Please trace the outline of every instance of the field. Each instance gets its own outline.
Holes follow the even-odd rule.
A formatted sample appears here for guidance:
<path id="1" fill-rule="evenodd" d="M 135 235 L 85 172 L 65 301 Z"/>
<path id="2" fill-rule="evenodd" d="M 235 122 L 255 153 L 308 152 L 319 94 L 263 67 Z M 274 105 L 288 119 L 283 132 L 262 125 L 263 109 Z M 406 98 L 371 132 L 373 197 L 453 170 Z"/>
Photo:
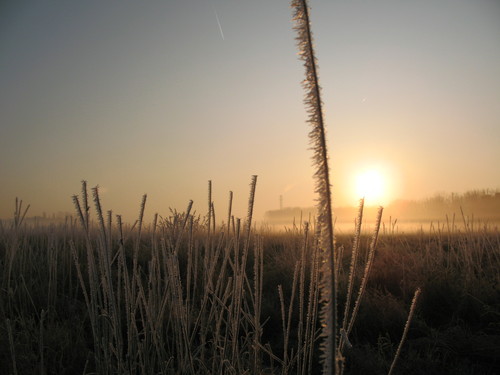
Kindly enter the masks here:
<path id="1" fill-rule="evenodd" d="M 103 208 L 98 186 L 89 191 L 84 180 L 80 196 L 73 196 L 75 214 L 58 223 L 27 217 L 28 208 L 16 198 L 14 218 L 0 222 L 0 374 L 80 374 L 84 375 L 139 374 L 266 374 L 334 374 L 460 374 L 500 374 L 500 234 L 498 228 L 500 194 L 498 190 L 435 197 L 424 204 L 401 200 L 390 205 L 386 216 L 381 207 L 364 208 L 364 197 L 353 215 L 353 228 L 347 231 L 333 210 L 334 199 L 322 100 L 307 0 L 292 0 L 293 21 L 300 58 L 305 68 L 304 90 L 317 205 L 286 230 L 254 223 L 253 213 L 257 176 L 252 177 L 246 218 L 233 216 L 231 192 L 227 215 L 216 216 L 210 181 L 206 214 L 193 214 L 191 200 L 185 212 L 173 211 L 145 219 L 146 194 L 141 203 L 136 223 L 124 223 L 121 216 Z M 368 200 L 383 197 L 383 175 L 369 168 L 360 172 L 362 193 Z M 364 114 L 363 125 L 353 133 L 382 149 L 388 147 L 372 139 L 372 132 L 386 122 Z M 266 212 L 275 225 L 301 209 L 283 208 L 280 200 L 280 210 Z M 352 143 L 345 135 L 338 143 L 372 159 L 372 151 Z M 479 222 L 469 208 L 477 207 L 488 221 Z M 414 139 L 422 163 L 427 149 Z M 432 174 L 410 176 L 412 181 L 433 179 Z M 351 97 L 366 103 L 365 88 Z M 396 224 L 401 217 L 414 229 L 409 231 Z M 212 4 L 222 40 L 226 42 L 218 15 Z M 462 215 L 442 216 L 449 210 L 460 210 Z M 58 105 L 67 112 L 72 120 L 79 113 Z M 455 133 L 457 124 L 438 131 Z M 460 179 L 474 180 L 460 168 Z M 223 131 L 216 138 L 230 144 Z M 366 224 L 365 216 L 376 216 L 376 220 Z M 404 168 L 408 173 L 429 168 Z M 66 154 L 71 155 L 74 149 L 68 142 Z M 152 153 L 154 160 L 164 160 L 160 154 Z M 175 132 L 188 127 L 176 123 Z M 231 168 L 221 168 L 226 176 L 231 174 Z M 482 163 L 471 159 L 474 170 Z M 120 154 L 111 143 L 107 149 Z M 125 174 L 133 176 L 125 162 Z M 141 176 L 146 171 L 138 160 Z M 432 206 L 434 214 L 423 213 Z M 352 121 L 341 125 L 354 128 Z M 237 130 L 238 139 L 247 137 Z M 425 84 L 425 95 L 432 91 Z M 440 149 L 439 153 L 457 154 Z M 390 104 L 391 111 L 400 105 Z"/>
<path id="2" fill-rule="evenodd" d="M 228 214 L 230 225 L 215 223 L 212 215 L 198 217 L 173 211 L 165 218 L 155 217 L 152 224 L 144 225 L 142 215 L 133 227 L 122 224 L 119 216 L 103 215 L 98 192 L 94 189 L 95 215 L 88 212 L 87 192 L 74 199 L 80 209 L 76 218 L 68 218 L 65 223 L 46 225 L 23 222 L 22 206 L 17 203 L 15 219 L 1 222 L 0 231 L 0 315 L 0 374 L 311 374 L 320 372 L 320 328 L 323 320 L 319 308 L 320 282 L 317 240 L 313 224 L 305 224 L 280 232 L 252 226 L 250 198 L 248 216 L 243 222 Z M 371 233 L 336 236 L 336 248 L 342 250 L 338 278 L 338 321 L 343 322 L 353 245 L 359 239 L 359 256 L 354 268 L 349 317 L 353 316 L 354 297 L 360 296 L 359 309 L 347 342 L 342 350 L 346 374 L 387 374 L 401 339 L 415 290 L 422 288 L 394 372 L 404 374 L 496 374 L 500 368 L 500 236 L 497 229 L 463 223 L 450 228 L 443 227 L 407 234 L 380 231 L 371 263 L 368 255 L 373 239 Z M 359 288 L 368 261 L 370 268 L 365 287 Z"/>

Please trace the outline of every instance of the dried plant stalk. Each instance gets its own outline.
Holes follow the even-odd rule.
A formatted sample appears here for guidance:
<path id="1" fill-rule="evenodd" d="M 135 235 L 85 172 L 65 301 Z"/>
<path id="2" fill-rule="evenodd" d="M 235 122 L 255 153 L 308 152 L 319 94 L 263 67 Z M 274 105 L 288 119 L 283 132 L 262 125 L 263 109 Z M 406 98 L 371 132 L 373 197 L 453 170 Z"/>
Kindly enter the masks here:
<path id="1" fill-rule="evenodd" d="M 313 46 L 309 15 L 309 9 L 306 0 L 292 0 L 292 7 L 294 11 L 294 19 L 300 56 L 304 63 L 306 78 L 303 82 L 303 86 L 306 92 L 304 102 L 309 115 L 308 121 L 312 128 L 309 135 L 314 153 L 313 158 L 313 163 L 316 168 L 315 176 L 316 182 L 315 190 L 318 195 L 318 224 L 320 228 L 320 247 L 323 256 L 322 267 L 322 274 L 321 299 L 323 304 L 321 314 L 324 341 L 322 346 L 323 352 L 323 374 L 337 374 L 337 344 L 336 340 L 337 324 L 337 306 L 335 264 L 334 234 L 332 216 L 331 191 L 325 130 L 316 61 Z"/>
<path id="2" fill-rule="evenodd" d="M 346 339 L 351 331 L 353 327 L 359 308 L 361 300 L 365 291 L 370 272 L 373 262 L 375 251 L 377 245 L 383 208 L 379 207 L 374 231 L 371 240 L 367 262 L 366 261 L 363 277 L 359 289 L 357 298 L 354 305 L 353 311 L 346 330 L 345 329 Z"/>
<path id="3" fill-rule="evenodd" d="M 343 337 L 347 338 L 346 329 L 347 331 L 347 325 L 349 321 L 349 315 L 352 297 L 356 267 L 359 251 L 361 236 L 361 227 L 363 216 L 364 202 L 364 198 L 359 201 L 358 216 L 357 214 L 355 233 L 352 251 L 351 255 L 351 259 L 346 300 L 343 319 L 341 335 L 340 344 L 340 351 L 342 351 L 343 342 L 347 341 Z"/>
<path id="4" fill-rule="evenodd" d="M 414 295 L 411 305 L 409 313 L 408 318 L 405 325 L 402 337 L 399 344 L 388 374 L 388 375 L 392 374 L 395 367 L 396 362 L 399 357 L 400 353 L 408 332 L 410 323 L 411 323 L 419 296 L 421 292 L 421 288 L 417 288 Z"/>

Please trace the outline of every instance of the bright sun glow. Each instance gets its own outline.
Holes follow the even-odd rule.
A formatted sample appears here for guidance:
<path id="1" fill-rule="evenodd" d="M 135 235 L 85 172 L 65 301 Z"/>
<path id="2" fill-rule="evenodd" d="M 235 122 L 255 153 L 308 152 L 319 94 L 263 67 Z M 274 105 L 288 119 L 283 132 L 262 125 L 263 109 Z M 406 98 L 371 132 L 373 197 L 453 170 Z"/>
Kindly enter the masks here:
<path id="1" fill-rule="evenodd" d="M 385 196 L 386 182 L 382 174 L 378 171 L 374 169 L 370 169 L 363 172 L 359 174 L 356 178 L 356 193 L 358 198 L 364 197 L 367 204 L 382 204 Z"/>

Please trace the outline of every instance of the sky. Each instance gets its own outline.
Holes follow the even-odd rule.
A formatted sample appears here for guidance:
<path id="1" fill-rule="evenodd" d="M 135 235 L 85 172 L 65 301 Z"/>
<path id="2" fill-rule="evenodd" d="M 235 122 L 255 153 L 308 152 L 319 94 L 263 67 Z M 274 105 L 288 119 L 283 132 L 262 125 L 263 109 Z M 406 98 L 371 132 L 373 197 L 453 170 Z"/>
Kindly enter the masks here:
<path id="1" fill-rule="evenodd" d="M 87 180 L 90 187 L 100 185 L 103 207 L 133 222 L 137 216 L 142 195 L 148 193 L 146 215 L 169 216 L 169 208 L 184 210 L 191 199 L 198 214 L 206 214 L 208 180 L 212 181 L 217 220 L 225 220 L 229 191 L 234 191 L 234 215 L 245 218 L 251 175 L 258 175 L 255 206 L 256 217 L 279 207 L 281 195 L 285 206 L 313 206 L 315 201 L 313 172 L 302 86 L 304 69 L 298 55 L 289 0 L 153 0 L 149 1 L 73 0 L 27 0 L 0 2 L 0 218 L 12 217 L 16 196 L 31 205 L 30 216 L 73 211 L 71 196 L 80 193 L 80 180 Z M 437 193 L 500 187 L 500 0 L 314 0 L 309 2 L 327 129 L 334 206 L 356 205 L 360 193 L 355 181 L 375 172 L 383 182 L 383 191 L 372 204 L 387 204 L 394 199 L 421 199 Z"/>

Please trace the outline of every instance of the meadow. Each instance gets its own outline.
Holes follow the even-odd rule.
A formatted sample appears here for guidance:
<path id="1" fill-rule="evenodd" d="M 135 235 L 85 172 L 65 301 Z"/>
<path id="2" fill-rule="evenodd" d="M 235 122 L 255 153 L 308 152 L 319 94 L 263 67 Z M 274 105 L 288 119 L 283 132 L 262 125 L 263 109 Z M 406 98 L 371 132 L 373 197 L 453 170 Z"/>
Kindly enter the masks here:
<path id="1" fill-rule="evenodd" d="M 280 231 L 254 225 L 253 214 L 257 176 L 252 176 L 246 218 L 233 217 L 231 192 L 226 217 L 217 217 L 209 181 L 207 212 L 202 216 L 193 213 L 191 201 L 185 211 L 172 210 L 162 216 L 155 214 L 150 223 L 144 216 L 147 197 L 142 198 L 136 223 L 124 223 L 121 216 L 103 208 L 98 187 L 89 190 L 84 180 L 80 196 L 73 196 L 75 216 L 68 216 L 64 222 L 54 223 L 26 220 L 28 209 L 16 198 L 14 218 L 0 221 L 0 374 L 105 374 L 336 374 L 496 374 L 500 372 L 500 237 L 497 226 L 468 219 L 464 214 L 462 223 L 443 219 L 437 226 L 406 233 L 395 230 L 395 217 L 383 222 L 383 208 L 377 209 L 375 224 L 368 231 L 363 228 L 364 203 L 361 199 L 352 232 L 335 231 L 329 165 L 323 111 L 309 19 L 309 8 L 305 0 L 292 0 L 299 53 L 305 67 L 304 87 L 318 205 L 312 218 Z"/>
<path id="2" fill-rule="evenodd" d="M 253 189 L 250 195 L 248 217 L 242 221 L 229 214 L 216 224 L 213 208 L 203 217 L 173 210 L 164 217 L 155 215 L 151 224 L 144 224 L 143 212 L 147 199 L 142 200 L 139 218 L 134 225 L 124 225 L 119 217 L 102 209 L 97 188 L 93 189 L 93 200 L 84 183 L 81 197 L 74 197 L 77 215 L 59 224 L 25 223 L 21 201 L 17 202 L 15 218 L 0 222 L 0 315 L 0 374 L 312 374 L 320 372 L 321 317 L 318 237 L 314 223 L 306 223 L 280 231 L 252 225 Z M 472 227 L 466 222 L 452 227 L 404 234 L 381 230 L 375 244 L 373 233 L 337 235 L 336 248 L 341 249 L 338 264 L 338 311 L 340 322 L 344 319 L 348 290 L 352 288 L 347 317 L 356 315 L 342 350 L 345 374 L 386 374 L 391 366 L 405 327 L 415 290 L 420 287 L 421 292 L 393 373 L 410 374 L 496 374 L 500 368 L 500 236 L 497 228 L 477 225 Z M 351 273 L 352 254 L 357 247 L 359 256 Z"/>

